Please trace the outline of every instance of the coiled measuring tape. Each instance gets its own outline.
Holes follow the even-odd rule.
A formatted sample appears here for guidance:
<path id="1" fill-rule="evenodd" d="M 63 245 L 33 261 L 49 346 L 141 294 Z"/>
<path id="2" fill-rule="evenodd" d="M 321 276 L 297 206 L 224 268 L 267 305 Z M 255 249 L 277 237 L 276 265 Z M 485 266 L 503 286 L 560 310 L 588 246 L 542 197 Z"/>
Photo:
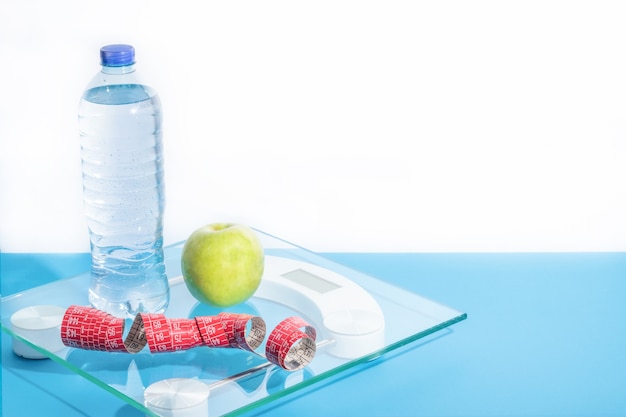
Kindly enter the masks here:
<path id="1" fill-rule="evenodd" d="M 61 339 L 65 346 L 83 349 L 116 352 L 138 353 L 147 345 L 151 353 L 172 352 L 185 350 L 201 346 L 216 348 L 236 348 L 254 352 L 265 341 L 266 329 L 265 321 L 260 317 L 246 314 L 222 313 L 215 316 L 202 316 L 189 319 L 185 318 L 171 319 L 162 314 L 138 314 L 133 321 L 130 329 L 125 337 L 125 320 L 91 307 L 72 305 L 66 311 L 63 317 L 61 328 Z M 265 356 L 270 362 L 290 371 L 301 369 L 310 363 L 316 352 L 316 330 L 300 317 L 288 317 L 279 323 L 268 336 L 265 352 Z"/>

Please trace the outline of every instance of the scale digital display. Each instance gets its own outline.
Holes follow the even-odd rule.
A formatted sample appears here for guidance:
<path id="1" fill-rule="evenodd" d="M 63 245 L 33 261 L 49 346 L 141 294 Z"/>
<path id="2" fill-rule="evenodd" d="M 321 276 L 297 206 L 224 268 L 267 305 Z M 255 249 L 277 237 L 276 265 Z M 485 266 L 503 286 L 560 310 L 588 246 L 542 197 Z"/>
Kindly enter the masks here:
<path id="1" fill-rule="evenodd" d="M 315 291 L 322 294 L 342 287 L 341 286 L 313 274 L 302 269 L 297 269 L 281 275 L 291 281 Z"/>

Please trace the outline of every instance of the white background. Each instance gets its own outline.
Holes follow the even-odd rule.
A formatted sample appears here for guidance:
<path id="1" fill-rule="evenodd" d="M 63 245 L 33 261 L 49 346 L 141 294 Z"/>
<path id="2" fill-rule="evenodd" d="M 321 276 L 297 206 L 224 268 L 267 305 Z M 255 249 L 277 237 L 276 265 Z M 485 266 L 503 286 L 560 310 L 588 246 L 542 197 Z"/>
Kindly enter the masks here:
<path id="1" fill-rule="evenodd" d="M 183 240 L 197 227 L 222 220 L 245 223 L 317 251 L 626 251 L 626 3 L 601 1 L 442 1 L 280 1 L 218 2 L 39 0 L 3 0 L 0 6 L 0 247 L 4 251 L 88 251 L 88 234 L 82 215 L 80 160 L 76 116 L 78 100 L 86 84 L 99 69 L 99 47 L 111 43 L 133 43 L 137 52 L 137 67 L 146 82 L 158 89 L 164 107 L 167 204 L 165 243 Z"/>

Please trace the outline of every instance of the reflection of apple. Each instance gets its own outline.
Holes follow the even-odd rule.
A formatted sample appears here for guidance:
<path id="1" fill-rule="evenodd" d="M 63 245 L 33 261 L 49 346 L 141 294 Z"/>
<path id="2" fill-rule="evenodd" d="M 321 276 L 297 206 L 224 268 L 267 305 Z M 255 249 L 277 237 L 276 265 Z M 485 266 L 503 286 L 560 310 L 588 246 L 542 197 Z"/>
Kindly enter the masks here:
<path id="1" fill-rule="evenodd" d="M 183 248 L 181 261 L 182 273 L 188 289 L 195 298 L 204 303 L 219 307 L 228 307 L 245 301 L 253 295 L 260 283 L 264 269 L 264 254 L 262 246 L 255 232 L 250 228 L 243 225 L 227 223 L 214 223 L 195 230 L 188 238 Z"/>

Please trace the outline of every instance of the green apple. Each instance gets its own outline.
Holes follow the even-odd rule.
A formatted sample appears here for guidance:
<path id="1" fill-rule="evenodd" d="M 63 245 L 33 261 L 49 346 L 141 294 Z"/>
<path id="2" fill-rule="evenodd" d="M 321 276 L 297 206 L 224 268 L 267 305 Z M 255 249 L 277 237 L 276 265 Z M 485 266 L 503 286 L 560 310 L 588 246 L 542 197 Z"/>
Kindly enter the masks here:
<path id="1" fill-rule="evenodd" d="M 252 296 L 260 284 L 264 269 L 264 250 L 258 237 L 252 229 L 244 225 L 229 223 L 214 223 L 199 228 L 190 235 L 183 248 L 181 260 L 182 274 L 187 287 L 193 296 L 203 303 L 218 307 L 226 307 L 242 303 Z"/>

